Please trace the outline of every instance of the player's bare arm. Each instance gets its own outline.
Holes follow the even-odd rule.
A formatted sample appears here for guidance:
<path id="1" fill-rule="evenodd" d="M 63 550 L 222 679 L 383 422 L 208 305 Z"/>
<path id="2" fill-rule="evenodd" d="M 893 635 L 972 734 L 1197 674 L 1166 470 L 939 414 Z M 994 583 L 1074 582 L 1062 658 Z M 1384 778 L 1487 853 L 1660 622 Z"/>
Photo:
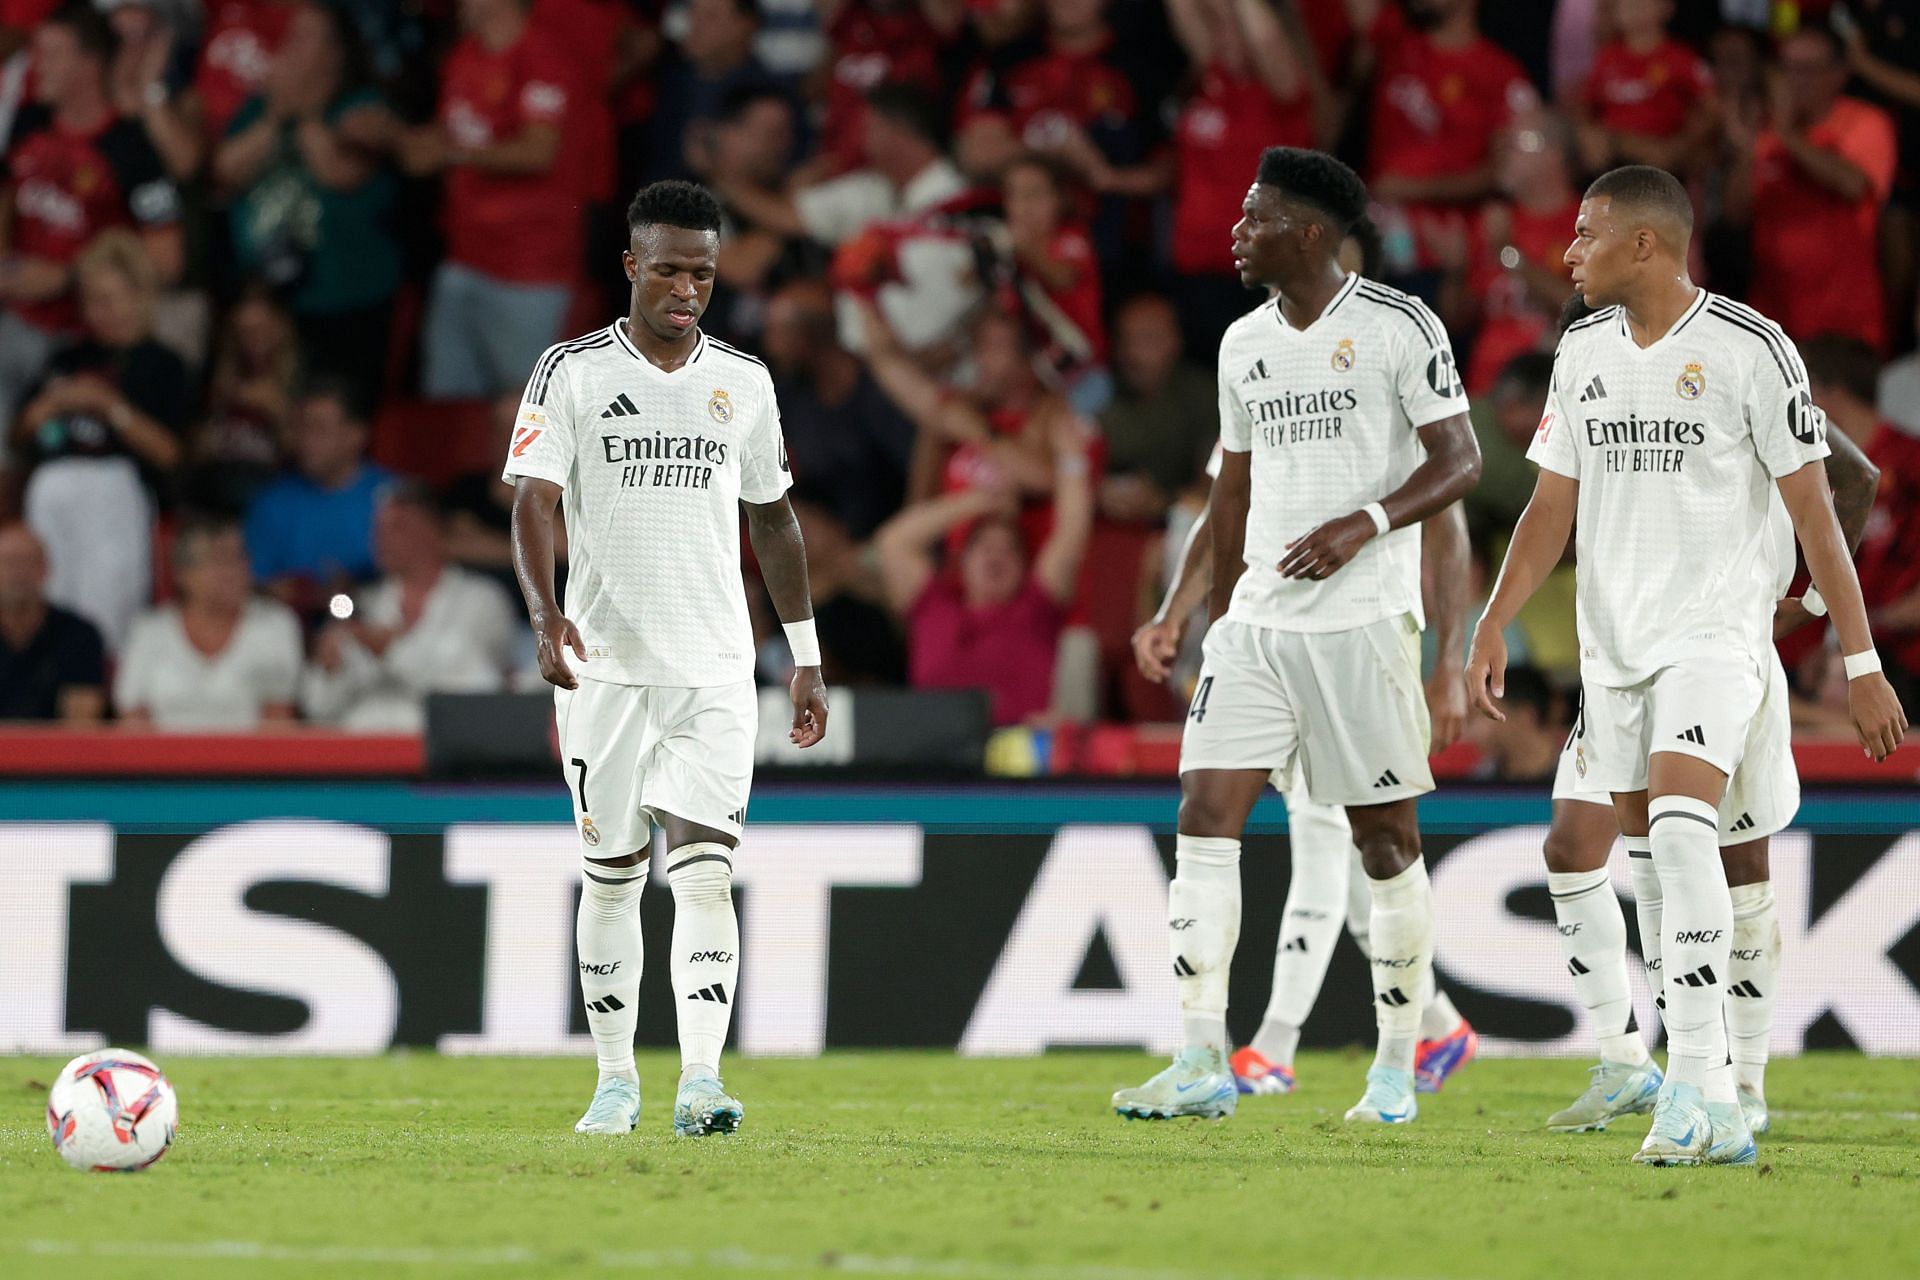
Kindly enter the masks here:
<path id="1" fill-rule="evenodd" d="M 1828 431 L 1827 440 L 1832 451 L 1824 463 L 1835 512 L 1850 555 L 1856 552 L 1863 536 L 1878 490 L 1880 471 L 1844 432 Z M 1776 609 L 1774 633 L 1776 639 L 1792 632 L 1815 616 L 1800 597 L 1781 600 Z"/>
<path id="2" fill-rule="evenodd" d="M 582 662 L 588 660 L 583 640 L 575 624 L 564 616 L 555 594 L 554 569 L 554 513 L 563 493 L 560 485 L 536 477 L 517 476 L 510 520 L 512 560 L 536 636 L 536 654 L 542 677 L 559 688 L 576 689 L 578 682 L 567 662 L 564 652 L 570 647 Z"/>
<path id="3" fill-rule="evenodd" d="M 1251 501 L 1251 453 L 1229 451 L 1223 453 L 1220 473 L 1214 483 L 1210 500 L 1210 538 L 1213 569 L 1209 608 L 1210 617 L 1225 618 L 1231 604 L 1234 588 L 1245 569 L 1244 554 L 1247 518 Z"/>
<path id="4" fill-rule="evenodd" d="M 1211 493 L 1207 504 L 1188 531 L 1179 566 L 1162 603 L 1153 617 L 1136 629 L 1132 641 L 1137 666 L 1148 680 L 1159 684 L 1168 677 L 1192 612 L 1208 599 L 1212 578 Z"/>
<path id="5" fill-rule="evenodd" d="M 813 614 L 802 533 L 787 496 L 771 502 L 762 504 L 743 502 L 752 546 L 777 615 L 785 625 L 812 624 Z M 788 689 L 795 709 L 789 739 L 799 748 L 811 747 L 825 736 L 828 712 L 825 687 L 818 659 L 807 665 L 798 665 L 803 655 L 796 652 L 796 667 Z"/>
<path id="6" fill-rule="evenodd" d="M 1827 603 L 1843 655 L 1848 655 L 1848 707 L 1862 747 L 1874 761 L 1884 760 L 1899 745 L 1908 725 L 1895 692 L 1880 670 L 1860 588 L 1834 509 L 1824 467 L 1810 463 L 1777 481 L 1816 589 Z"/>
<path id="7" fill-rule="evenodd" d="M 1379 500 L 1388 520 L 1388 530 L 1424 521 L 1465 496 L 1478 482 L 1482 467 L 1481 453 L 1467 416 L 1463 412 L 1424 426 L 1418 434 L 1428 456 L 1401 487 Z M 1374 519 L 1364 508 L 1324 523 L 1290 545 L 1286 556 L 1277 567 L 1284 578 L 1324 579 L 1351 561 L 1363 546 L 1384 531 L 1378 529 Z"/>
<path id="8" fill-rule="evenodd" d="M 1437 641 L 1435 667 L 1425 683 L 1430 722 L 1430 749 L 1436 754 L 1454 743 L 1464 729 L 1468 703 L 1460 668 L 1471 566 L 1470 537 L 1462 504 L 1455 502 L 1427 519 L 1423 527 L 1423 574 L 1428 615 Z"/>
<path id="9" fill-rule="evenodd" d="M 1578 481 L 1544 468 L 1538 474 L 1535 492 L 1517 525 L 1485 614 L 1476 627 L 1465 672 L 1467 696 L 1474 708 L 1487 717 L 1504 722 L 1505 716 L 1493 701 L 1503 696 L 1507 656 L 1503 633 L 1562 558 L 1573 529 L 1578 502 Z"/>

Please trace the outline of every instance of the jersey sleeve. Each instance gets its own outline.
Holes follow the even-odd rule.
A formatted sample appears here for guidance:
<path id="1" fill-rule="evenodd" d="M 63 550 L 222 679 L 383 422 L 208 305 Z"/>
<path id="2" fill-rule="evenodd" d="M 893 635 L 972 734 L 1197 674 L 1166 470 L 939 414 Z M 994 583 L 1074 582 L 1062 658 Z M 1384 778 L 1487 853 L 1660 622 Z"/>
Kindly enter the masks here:
<path id="1" fill-rule="evenodd" d="M 1769 326 L 1764 351 L 1755 354 L 1748 377 L 1743 406 L 1757 455 L 1776 480 L 1800 469 L 1808 463 L 1826 458 L 1832 452 L 1826 441 L 1826 416 L 1813 404 L 1807 372 L 1793 344 L 1777 327 Z"/>
<path id="2" fill-rule="evenodd" d="M 562 347 L 553 347 L 544 354 L 529 381 L 516 414 L 513 433 L 502 475 L 508 481 L 524 476 L 546 480 L 565 488 L 571 479 L 576 452 L 572 372 Z"/>
<path id="3" fill-rule="evenodd" d="M 1224 360 L 1219 364 L 1218 385 L 1218 399 L 1220 419 L 1220 445 L 1226 451 L 1246 453 L 1251 451 L 1253 425 L 1251 417 L 1238 395 L 1227 364 Z"/>
<path id="4" fill-rule="evenodd" d="M 787 492 L 792 482 L 791 469 L 783 438 L 776 397 L 771 382 L 767 380 L 762 387 L 761 401 L 752 430 L 745 439 L 745 451 L 741 460 L 740 499 L 756 504 L 773 502 Z"/>
<path id="5" fill-rule="evenodd" d="M 1563 378 L 1571 377 L 1564 347 L 1556 357 L 1543 415 L 1525 456 L 1541 468 L 1576 480 L 1580 479 L 1579 452 L 1574 435 L 1575 425 L 1565 412 L 1562 391 Z"/>
<path id="6" fill-rule="evenodd" d="M 1402 409 L 1415 430 L 1468 411 L 1468 403 L 1446 329 L 1435 314 L 1419 299 L 1409 298 L 1397 356 L 1396 383 Z"/>

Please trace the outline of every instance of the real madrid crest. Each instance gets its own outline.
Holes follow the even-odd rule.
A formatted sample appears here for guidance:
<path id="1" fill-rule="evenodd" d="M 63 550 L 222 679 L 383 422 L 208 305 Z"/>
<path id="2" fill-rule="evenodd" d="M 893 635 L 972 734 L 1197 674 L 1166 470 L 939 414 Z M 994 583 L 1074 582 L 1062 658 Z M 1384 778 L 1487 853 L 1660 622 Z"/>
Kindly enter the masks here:
<path id="1" fill-rule="evenodd" d="M 729 423 L 733 415 L 733 410 L 728 392 L 723 389 L 715 389 L 708 405 L 708 412 L 715 421 L 723 425 Z"/>
<path id="2" fill-rule="evenodd" d="M 581 823 L 581 835 L 584 842 L 590 846 L 597 846 L 600 841 L 600 836 L 594 823 L 590 817 L 583 817 Z"/>
<path id="3" fill-rule="evenodd" d="M 1683 398 L 1689 400 L 1697 400 L 1704 394 L 1706 383 L 1703 367 L 1699 362 L 1688 362 L 1676 383 L 1676 391 Z"/>
<path id="4" fill-rule="evenodd" d="M 1335 371 L 1344 373 L 1352 369 L 1356 361 L 1356 352 L 1353 340 L 1349 338 L 1344 338 L 1339 341 L 1331 360 L 1331 366 Z"/>

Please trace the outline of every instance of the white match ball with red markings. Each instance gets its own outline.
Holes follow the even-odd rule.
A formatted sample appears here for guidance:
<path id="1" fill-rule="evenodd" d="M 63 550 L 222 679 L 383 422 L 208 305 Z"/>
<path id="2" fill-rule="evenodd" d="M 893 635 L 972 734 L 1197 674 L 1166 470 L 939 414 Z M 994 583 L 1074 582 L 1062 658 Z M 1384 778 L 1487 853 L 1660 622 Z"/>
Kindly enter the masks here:
<path id="1" fill-rule="evenodd" d="M 108 1049 L 75 1058 L 62 1070 L 50 1092 L 47 1114 L 48 1130 L 56 1150 L 74 1169 L 96 1172 L 133 1172 L 149 1167 L 164 1155 L 174 1139 L 178 1120 L 178 1102 L 173 1087 L 155 1063 L 140 1054 L 120 1049 Z"/>

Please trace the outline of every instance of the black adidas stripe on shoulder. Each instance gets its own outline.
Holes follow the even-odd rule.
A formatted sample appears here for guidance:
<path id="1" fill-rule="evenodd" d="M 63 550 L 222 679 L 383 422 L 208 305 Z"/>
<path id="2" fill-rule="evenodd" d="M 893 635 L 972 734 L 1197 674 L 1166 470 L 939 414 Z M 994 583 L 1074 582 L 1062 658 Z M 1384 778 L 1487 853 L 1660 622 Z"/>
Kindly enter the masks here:
<path id="1" fill-rule="evenodd" d="M 553 377 L 563 360 L 569 355 L 613 345 L 614 339 L 604 331 L 600 332 L 554 347 L 542 358 L 530 380 L 527 398 L 530 403 L 544 406 L 544 399 Z"/>
<path id="2" fill-rule="evenodd" d="M 1357 297 L 1400 312 L 1412 318 L 1432 349 L 1439 349 L 1446 344 L 1437 319 L 1424 304 L 1414 297 L 1364 279 L 1355 293 Z"/>
<path id="3" fill-rule="evenodd" d="M 1793 386 L 1807 381 L 1807 374 L 1796 349 L 1778 326 L 1753 309 L 1715 294 L 1708 300 L 1707 309 L 1717 318 L 1762 339 L 1787 385 Z"/>
<path id="4" fill-rule="evenodd" d="M 707 340 L 709 344 L 722 352 L 761 366 L 764 370 L 768 367 L 763 360 L 725 342 L 708 336 Z"/>
<path id="5" fill-rule="evenodd" d="M 1619 308 L 1617 304 L 1602 309 L 1569 324 L 1563 332 L 1562 338 L 1578 331 L 1612 321 L 1618 317 Z"/>

